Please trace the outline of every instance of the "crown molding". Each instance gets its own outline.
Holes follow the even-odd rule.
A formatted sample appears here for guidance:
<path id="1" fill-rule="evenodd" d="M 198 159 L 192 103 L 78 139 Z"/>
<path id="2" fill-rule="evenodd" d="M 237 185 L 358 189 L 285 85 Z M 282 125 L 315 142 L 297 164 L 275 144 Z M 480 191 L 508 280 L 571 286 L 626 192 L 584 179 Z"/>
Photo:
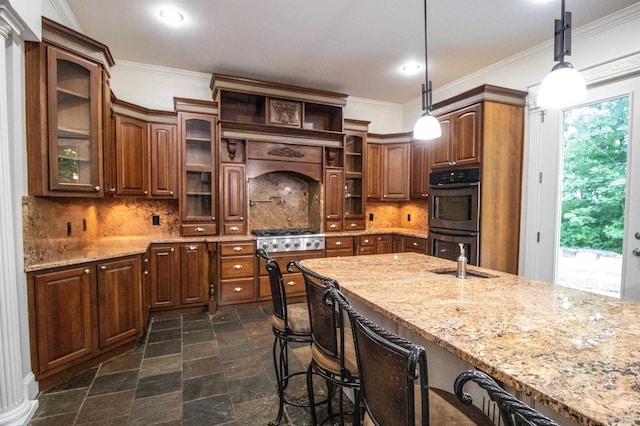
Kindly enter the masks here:
<path id="1" fill-rule="evenodd" d="M 54 9 L 60 18 L 62 24 L 75 30 L 75 31 L 85 34 L 83 29 L 72 10 L 68 4 L 66 0 L 48 0 L 53 9 Z"/>
<path id="2" fill-rule="evenodd" d="M 204 80 L 208 84 L 211 76 L 210 74 L 191 71 L 174 68 L 160 66 L 118 59 L 116 67 L 121 68 L 127 68 L 141 70 L 170 76 L 200 80 Z"/>

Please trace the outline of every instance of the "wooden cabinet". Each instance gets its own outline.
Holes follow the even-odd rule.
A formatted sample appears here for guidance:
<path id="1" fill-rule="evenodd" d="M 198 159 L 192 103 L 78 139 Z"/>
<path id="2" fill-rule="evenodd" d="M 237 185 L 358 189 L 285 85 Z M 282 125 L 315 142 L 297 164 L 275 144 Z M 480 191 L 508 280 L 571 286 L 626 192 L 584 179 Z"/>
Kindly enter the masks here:
<path id="1" fill-rule="evenodd" d="M 250 302 L 256 300 L 256 267 L 257 259 L 255 256 L 255 241 L 241 241 L 237 242 L 228 242 L 220 243 L 218 250 L 219 272 L 220 277 L 218 295 L 218 304 L 223 305 L 238 303 Z"/>
<path id="2" fill-rule="evenodd" d="M 183 235 L 213 235 L 217 234 L 216 212 L 218 207 L 217 191 L 216 154 L 217 150 L 216 125 L 216 116 L 207 114 L 179 113 L 180 125 L 182 157 L 182 185 L 180 205 Z"/>
<path id="3" fill-rule="evenodd" d="M 98 197 L 103 195 L 102 145 L 103 141 L 103 109 L 108 100 L 103 98 L 103 86 L 108 85 L 107 76 L 103 69 L 113 65 L 113 60 L 106 46 L 43 18 L 43 43 L 29 42 L 25 43 L 26 121 L 29 195 Z M 83 54 L 64 49 L 65 44 L 81 50 Z M 48 43 L 48 39 L 55 39 L 56 43 Z"/>
<path id="4" fill-rule="evenodd" d="M 402 252 L 415 252 L 423 254 L 427 254 L 427 239 L 418 237 L 404 236 L 403 239 L 403 245 Z"/>
<path id="5" fill-rule="evenodd" d="M 244 235 L 246 231 L 246 218 L 245 164 L 227 164 L 223 163 L 221 166 L 221 179 L 222 183 L 220 196 L 222 207 L 222 218 L 223 224 L 222 229 L 224 235 Z"/>
<path id="6" fill-rule="evenodd" d="M 325 225 L 325 230 L 330 232 L 333 231 L 342 231 L 343 227 L 344 197 L 344 174 L 343 169 L 325 168 L 324 177 L 324 203 Z"/>
<path id="7" fill-rule="evenodd" d="M 374 246 L 375 244 L 375 253 L 380 254 L 393 253 L 393 242 L 392 235 L 388 234 L 381 235 L 375 235 L 374 237 L 375 241 Z"/>
<path id="8" fill-rule="evenodd" d="M 117 175 L 116 182 L 116 195 L 124 195 L 147 196 L 149 192 L 149 124 L 143 121 L 130 117 L 115 115 L 115 124 L 116 170 Z"/>
<path id="9" fill-rule="evenodd" d="M 133 257 L 103 262 L 98 263 L 97 276 L 98 299 L 99 343 L 100 349 L 105 349 L 122 341 L 135 339 L 142 329 L 141 298 L 141 266 L 139 257 Z"/>
<path id="10" fill-rule="evenodd" d="M 433 167 L 464 167 L 480 167 L 480 225 L 478 259 L 480 266 L 514 274 L 518 273 L 521 203 L 521 189 L 524 137 L 524 111 L 526 92 L 519 91 L 488 85 L 484 85 L 434 105 L 433 113 L 444 123 L 442 138 L 433 145 L 432 156 Z M 448 158 L 444 154 L 447 149 L 452 153 Z"/>
<path id="11" fill-rule="evenodd" d="M 408 143 L 368 144 L 367 154 L 368 158 L 367 163 L 367 199 L 374 201 L 401 201 L 409 199 L 410 144 Z"/>
<path id="12" fill-rule="evenodd" d="M 348 230 L 365 230 L 365 205 L 366 199 L 365 194 L 366 186 L 364 168 L 366 161 L 366 132 L 348 130 L 345 137 L 344 152 L 344 218 L 343 229 Z"/>
<path id="13" fill-rule="evenodd" d="M 353 237 L 349 236 L 345 237 L 329 237 L 329 236 L 325 238 L 325 257 L 346 256 L 353 256 Z"/>
<path id="14" fill-rule="evenodd" d="M 29 315 L 32 363 L 36 377 L 43 389 L 99 362 L 104 354 L 115 354 L 126 349 L 125 344 L 132 343 L 142 333 L 141 320 L 141 268 L 139 255 L 101 262 L 82 264 L 77 266 L 45 270 L 28 274 Z"/>
<path id="15" fill-rule="evenodd" d="M 432 168 L 445 168 L 455 166 L 459 167 L 478 164 L 481 162 L 480 151 L 482 124 L 482 103 L 477 103 L 451 113 L 438 117 L 441 124 L 442 132 L 441 137 L 432 142 Z"/>
<path id="16" fill-rule="evenodd" d="M 208 305 L 209 281 L 209 261 L 206 243 L 202 242 L 186 243 L 152 244 L 150 248 L 150 305 L 152 309 L 162 309 L 181 308 L 195 306 Z"/>
<path id="17" fill-rule="evenodd" d="M 427 198 L 429 193 L 429 175 L 431 168 L 431 146 L 432 142 L 415 141 L 411 143 L 410 154 L 410 198 L 415 199 Z"/>
<path id="18" fill-rule="evenodd" d="M 176 133 L 176 126 L 169 124 L 150 123 L 150 195 L 154 198 L 162 198 L 177 199 L 179 191 L 178 177 L 179 163 L 179 154 Z"/>
<path id="19" fill-rule="evenodd" d="M 300 261 L 306 259 L 325 257 L 322 250 L 308 250 L 310 251 L 297 252 L 295 258 L 288 252 L 274 253 L 269 253 L 270 257 L 277 261 L 280 267 L 285 285 L 286 292 L 288 297 L 304 296 L 306 291 L 303 277 L 300 272 L 289 273 L 286 269 L 289 262 L 295 260 Z M 271 298 L 271 290 L 269 276 L 266 267 L 266 261 L 259 260 L 259 298 L 262 300 L 267 300 Z"/>
<path id="20" fill-rule="evenodd" d="M 392 234 L 375 234 L 373 235 L 367 235 L 356 237 L 356 254 L 360 255 L 392 253 L 393 251 L 392 238 Z"/>

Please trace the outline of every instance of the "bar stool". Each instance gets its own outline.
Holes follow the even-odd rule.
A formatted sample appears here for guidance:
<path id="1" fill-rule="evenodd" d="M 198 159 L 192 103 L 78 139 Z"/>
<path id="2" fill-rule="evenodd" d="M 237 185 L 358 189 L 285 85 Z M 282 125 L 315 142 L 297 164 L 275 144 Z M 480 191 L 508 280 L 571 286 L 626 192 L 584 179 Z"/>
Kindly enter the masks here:
<path id="1" fill-rule="evenodd" d="M 345 425 L 344 418 L 345 414 L 352 414 L 352 424 L 356 426 L 360 425 L 360 383 L 359 374 L 351 328 L 349 326 L 348 321 L 337 306 L 327 304 L 325 300 L 325 293 L 328 288 L 336 288 L 339 284 L 334 280 L 330 279 L 305 268 L 296 261 L 288 263 L 287 270 L 292 273 L 294 267 L 302 273 L 306 287 L 308 309 L 311 323 L 312 345 L 311 350 L 312 358 L 307 373 L 307 388 L 309 395 L 313 425 L 318 424 L 314 401 L 312 377 L 315 374 L 325 379 L 328 385 L 328 417 L 321 424 L 339 415 L 341 425 Z M 354 413 L 344 413 L 343 391 L 339 392 L 339 412 L 334 415 L 332 405 L 334 387 L 354 390 Z"/>
<path id="2" fill-rule="evenodd" d="M 289 370 L 288 345 L 293 342 L 311 344 L 312 340 L 309 317 L 306 302 L 288 304 L 283 277 L 278 262 L 270 257 L 264 249 L 258 249 L 256 253 L 257 258 L 265 259 L 270 283 L 272 302 L 271 326 L 275 337 L 273 347 L 273 358 L 277 381 L 279 401 L 279 408 L 277 418 L 268 425 L 275 426 L 280 424 L 284 411 L 284 404 L 300 407 L 309 407 L 309 403 L 301 403 L 296 401 L 288 400 L 285 395 L 285 391 L 291 378 L 295 376 L 306 374 L 304 370 L 291 373 Z"/>
<path id="3" fill-rule="evenodd" d="M 366 410 L 364 418 L 363 426 L 399 425 L 412 426 L 416 424 L 436 426 L 468 426 L 475 425 L 492 426 L 493 422 L 478 408 L 464 405 L 456 400 L 454 394 L 438 389 L 430 389 L 428 385 L 426 352 L 423 347 L 414 344 L 380 327 L 353 309 L 344 295 L 337 288 L 327 288 L 325 299 L 337 305 L 348 314 L 352 324 L 362 391 L 362 400 Z"/>
<path id="4" fill-rule="evenodd" d="M 470 370 L 462 373 L 457 377 L 454 383 L 454 391 L 457 398 L 463 403 L 467 405 L 472 404 L 472 398 L 470 394 L 463 391 L 463 387 L 467 382 L 472 381 L 487 392 L 490 399 L 496 403 L 504 426 L 559 426 L 556 422 L 548 418 L 529 406 L 517 399 L 500 387 L 496 381 L 484 372 L 476 370 Z"/>

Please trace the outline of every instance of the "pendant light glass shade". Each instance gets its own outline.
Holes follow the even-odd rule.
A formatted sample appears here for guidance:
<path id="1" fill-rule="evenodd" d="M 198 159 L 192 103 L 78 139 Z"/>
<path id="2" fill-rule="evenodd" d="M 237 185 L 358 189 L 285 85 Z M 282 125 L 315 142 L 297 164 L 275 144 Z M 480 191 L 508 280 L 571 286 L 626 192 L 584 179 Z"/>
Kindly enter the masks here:
<path id="1" fill-rule="evenodd" d="M 537 102 L 539 106 L 550 108 L 563 108 L 577 103 L 583 99 L 586 95 L 586 84 L 582 75 L 568 62 L 561 62 L 553 67 L 552 71 L 546 76 L 542 82 L 538 93 Z"/>
<path id="2" fill-rule="evenodd" d="M 439 121 L 427 111 L 419 118 L 414 127 L 413 134 L 413 138 L 417 140 L 429 140 L 437 138 L 441 136 L 441 127 Z"/>

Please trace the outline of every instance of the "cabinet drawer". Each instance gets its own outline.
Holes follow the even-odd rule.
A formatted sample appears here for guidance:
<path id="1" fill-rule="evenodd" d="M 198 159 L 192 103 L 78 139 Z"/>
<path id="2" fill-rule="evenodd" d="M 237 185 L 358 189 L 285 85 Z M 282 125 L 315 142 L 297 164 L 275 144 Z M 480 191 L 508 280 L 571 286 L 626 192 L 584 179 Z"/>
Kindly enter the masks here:
<path id="1" fill-rule="evenodd" d="M 254 263 L 256 258 L 253 256 L 238 256 L 236 257 L 232 257 L 222 258 L 221 261 L 220 273 L 221 279 L 253 277 L 254 273 Z"/>
<path id="2" fill-rule="evenodd" d="M 427 240 L 425 239 L 413 237 L 404 237 L 404 251 L 411 251 L 426 254 Z"/>
<path id="3" fill-rule="evenodd" d="M 305 286 L 302 274 L 298 273 L 294 273 L 290 274 L 283 274 L 283 280 L 285 284 L 285 288 L 288 296 L 294 296 L 303 295 L 305 292 Z M 267 276 L 261 276 L 259 280 L 259 298 L 266 298 L 271 297 L 271 291 L 269 277 Z"/>
<path id="4" fill-rule="evenodd" d="M 360 255 L 364 255 L 375 254 L 375 247 L 371 246 L 361 246 L 358 250 L 357 254 Z"/>
<path id="5" fill-rule="evenodd" d="M 243 223 L 225 223 L 224 226 L 224 235 L 244 235 L 245 233 L 245 224 Z"/>
<path id="6" fill-rule="evenodd" d="M 234 242 L 220 243 L 220 248 L 219 246 L 221 256 L 236 256 L 241 255 L 254 254 L 255 248 L 255 242 L 246 242 Z"/>
<path id="7" fill-rule="evenodd" d="M 359 240 L 359 246 L 374 246 L 376 237 L 373 235 L 366 235 L 368 236 L 363 236 L 357 237 Z"/>
<path id="8" fill-rule="evenodd" d="M 353 249 L 351 248 L 343 248 L 339 249 L 336 249 L 326 250 L 326 257 L 339 257 L 353 256 Z"/>
<path id="9" fill-rule="evenodd" d="M 253 278 L 249 278 L 247 279 L 241 279 L 222 281 L 220 285 L 219 300 L 220 304 L 226 304 L 248 302 L 255 300 L 255 282 Z"/>
<path id="10" fill-rule="evenodd" d="M 342 221 L 326 221 L 325 227 L 325 231 L 328 232 L 335 232 L 342 231 L 343 227 L 342 226 Z"/>
<path id="11" fill-rule="evenodd" d="M 217 224 L 184 224 L 181 226 L 182 236 L 194 236 L 213 235 L 217 235 Z"/>
<path id="12" fill-rule="evenodd" d="M 364 219 L 345 219 L 344 228 L 346 230 L 363 230 L 366 228 Z"/>
<path id="13" fill-rule="evenodd" d="M 300 260 L 315 258 L 320 258 L 324 257 L 324 252 L 321 250 L 310 250 L 308 251 L 299 252 L 294 255 L 287 253 L 275 253 L 269 254 L 273 259 L 278 262 L 282 273 L 285 274 L 287 273 L 286 269 L 289 262 L 293 260 L 302 261 Z M 260 259 L 259 264 L 259 273 L 261 276 L 265 276 L 268 274 L 266 268 L 266 261 Z"/>
<path id="14" fill-rule="evenodd" d="M 325 247 L 327 250 L 334 249 L 338 249 L 353 248 L 353 237 L 326 237 L 325 242 Z"/>

